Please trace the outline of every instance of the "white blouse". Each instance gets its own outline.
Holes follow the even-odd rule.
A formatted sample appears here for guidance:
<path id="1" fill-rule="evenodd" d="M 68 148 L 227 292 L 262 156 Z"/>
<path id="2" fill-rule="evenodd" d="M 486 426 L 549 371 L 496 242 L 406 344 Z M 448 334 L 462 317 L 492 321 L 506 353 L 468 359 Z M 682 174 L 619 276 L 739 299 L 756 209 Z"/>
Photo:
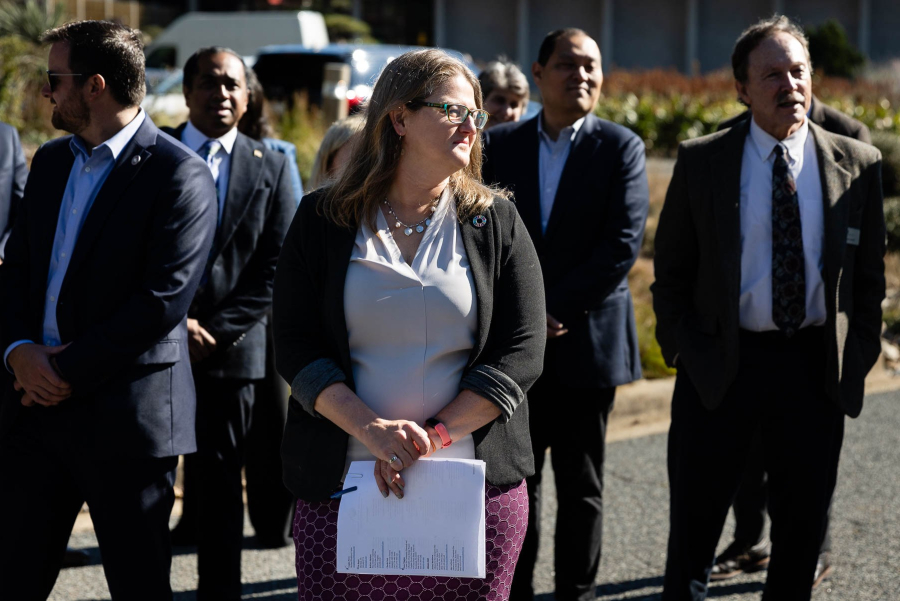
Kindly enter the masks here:
<path id="1" fill-rule="evenodd" d="M 439 201 L 430 226 L 426 229 L 411 265 L 406 263 L 392 236 L 403 235 L 403 229 L 390 227 L 382 212 L 377 212 L 377 233 L 366 222 L 359 226 L 345 282 L 344 305 L 356 395 L 383 419 L 402 419 L 414 421 L 421 426 L 457 396 L 462 375 L 475 341 L 477 325 L 477 302 L 473 278 L 460 231 L 456 208 L 448 186 Z M 474 459 L 474 443 L 470 433 L 446 449 L 439 449 L 435 457 Z M 354 460 L 374 460 L 373 456 L 361 442 L 350 436 L 344 472 Z"/>

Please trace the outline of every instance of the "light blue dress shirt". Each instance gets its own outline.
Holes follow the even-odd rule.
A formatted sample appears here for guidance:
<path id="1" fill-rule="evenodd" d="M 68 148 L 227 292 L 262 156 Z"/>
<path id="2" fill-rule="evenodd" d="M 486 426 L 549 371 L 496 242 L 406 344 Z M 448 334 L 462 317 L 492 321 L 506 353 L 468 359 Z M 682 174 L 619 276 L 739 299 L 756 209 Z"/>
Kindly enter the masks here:
<path id="1" fill-rule="evenodd" d="M 231 164 L 231 157 L 238 132 L 236 127 L 217 139 L 221 144 L 221 149 L 209 159 L 205 156 L 201 156 L 207 163 L 216 182 L 219 212 L 218 219 L 221 224 L 222 212 L 227 195 Z M 189 120 L 182 133 L 181 141 L 197 154 L 210 138 L 198 130 Z"/>
<path id="2" fill-rule="evenodd" d="M 49 267 L 43 317 L 43 345 L 56 346 L 61 344 L 56 312 L 58 298 L 73 251 L 84 223 L 95 199 L 112 170 L 119 156 L 143 123 L 146 117 L 144 110 L 139 110 L 137 116 L 127 125 L 112 137 L 98 146 L 88 150 L 83 139 L 76 135 L 71 138 L 70 147 L 75 157 L 67 182 L 59 212 Z M 9 345 L 4 354 L 4 364 L 13 349 L 22 344 L 35 342 L 30 340 L 22 340 Z"/>
<path id="3" fill-rule="evenodd" d="M 546 232 L 547 227 L 561 177 L 574 139 L 584 122 L 585 118 L 580 118 L 571 125 L 562 129 L 555 141 L 542 129 L 542 112 L 538 118 L 539 148 L 539 172 L 541 220 L 542 233 Z"/>

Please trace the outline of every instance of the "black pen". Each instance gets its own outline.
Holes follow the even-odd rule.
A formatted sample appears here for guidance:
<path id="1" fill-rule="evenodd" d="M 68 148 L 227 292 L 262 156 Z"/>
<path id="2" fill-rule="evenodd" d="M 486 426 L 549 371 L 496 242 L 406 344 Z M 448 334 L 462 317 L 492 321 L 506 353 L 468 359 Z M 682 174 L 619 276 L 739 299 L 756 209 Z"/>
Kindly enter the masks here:
<path id="1" fill-rule="evenodd" d="M 353 486 L 348 488 L 338 491 L 334 493 L 329 497 L 332 499 L 339 499 L 343 495 L 357 490 L 357 486 Z"/>

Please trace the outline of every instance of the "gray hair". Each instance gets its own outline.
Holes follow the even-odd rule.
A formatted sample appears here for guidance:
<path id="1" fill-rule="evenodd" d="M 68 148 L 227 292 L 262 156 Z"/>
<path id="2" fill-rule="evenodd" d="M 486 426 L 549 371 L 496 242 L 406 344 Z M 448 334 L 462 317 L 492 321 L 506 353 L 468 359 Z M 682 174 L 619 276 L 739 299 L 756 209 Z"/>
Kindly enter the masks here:
<path id="1" fill-rule="evenodd" d="M 522 71 L 513 63 L 500 56 L 499 59 L 488 64 L 479 76 L 483 97 L 486 100 L 494 90 L 508 90 L 513 93 L 524 98 L 524 104 L 527 104 L 529 95 L 529 86 L 526 78 Z"/>

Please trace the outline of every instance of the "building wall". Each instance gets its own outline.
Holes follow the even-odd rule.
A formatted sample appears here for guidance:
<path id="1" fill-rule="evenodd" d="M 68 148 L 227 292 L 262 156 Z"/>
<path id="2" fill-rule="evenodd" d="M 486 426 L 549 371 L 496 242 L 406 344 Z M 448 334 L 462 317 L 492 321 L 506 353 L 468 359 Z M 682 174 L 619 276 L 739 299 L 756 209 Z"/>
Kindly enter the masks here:
<path id="1" fill-rule="evenodd" d="M 871 0 L 871 11 L 870 22 L 871 26 L 869 47 L 871 60 L 878 62 L 900 57 L 900 7 L 897 0 Z"/>
<path id="2" fill-rule="evenodd" d="M 686 46 L 685 31 L 687 21 L 686 14 L 687 0 L 642 0 L 636 1 L 616 0 L 612 10 L 614 22 L 613 31 L 613 39 L 612 66 L 629 69 L 638 68 L 670 68 L 681 69 L 684 64 Z"/>
<path id="3" fill-rule="evenodd" d="M 701 72 L 707 72 L 723 68 L 730 69 L 730 59 L 736 39 L 749 24 L 772 14 L 772 4 L 770 0 L 755 0 L 732 4 L 716 0 L 700 0 L 697 12 L 698 29 L 697 58 L 697 69 Z"/>
<path id="4" fill-rule="evenodd" d="M 603 68 L 672 68 L 680 70 L 706 72 L 729 67 L 734 42 L 745 27 L 779 10 L 805 26 L 816 26 L 829 19 L 837 19 L 844 27 L 851 43 L 861 47 L 876 62 L 900 57 L 900 3 L 896 0 L 572 0 L 566 2 L 541 0 L 433 0 L 436 11 L 443 7 L 445 24 L 444 35 L 445 45 L 470 54 L 478 61 L 487 61 L 502 53 L 515 60 L 527 71 L 545 34 L 554 29 L 570 26 L 580 27 L 597 40 L 604 52 Z M 526 14 L 525 23 L 521 24 L 517 13 L 524 8 Z M 610 23 L 603 22 L 606 15 L 612 19 Z"/>

